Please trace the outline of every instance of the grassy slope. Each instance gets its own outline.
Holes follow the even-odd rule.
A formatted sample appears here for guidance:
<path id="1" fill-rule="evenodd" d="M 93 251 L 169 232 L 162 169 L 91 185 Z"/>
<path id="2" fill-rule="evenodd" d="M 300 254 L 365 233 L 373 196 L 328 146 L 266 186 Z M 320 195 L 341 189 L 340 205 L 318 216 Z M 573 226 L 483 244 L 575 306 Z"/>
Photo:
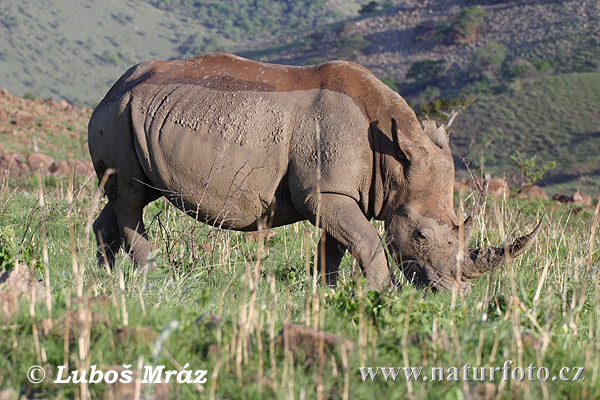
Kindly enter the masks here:
<path id="1" fill-rule="evenodd" d="M 95 183 L 75 182 L 75 201 L 69 218 L 65 182 L 45 187 L 50 286 L 53 328 L 48 330 L 45 294 L 31 312 L 27 293 L 19 302 L 17 312 L 0 324 L 0 388 L 9 388 L 28 397 L 75 398 L 81 387 L 71 384 L 53 384 L 58 367 L 68 360 L 72 370 L 81 362 L 102 366 L 133 364 L 134 370 L 141 356 L 145 365 L 165 365 L 167 370 L 176 368 L 171 359 L 190 368 L 209 370 L 204 396 L 215 390 L 215 398 L 248 399 L 318 398 L 316 392 L 329 399 L 405 398 L 410 390 L 416 398 L 462 399 L 470 395 L 477 399 L 500 399 L 577 398 L 598 398 L 600 358 L 597 291 L 588 285 L 578 310 L 577 306 L 583 282 L 599 282 L 598 270 L 594 268 L 589 276 L 584 274 L 591 213 L 569 216 L 564 208 L 553 211 L 538 203 L 489 204 L 486 214 L 479 203 L 466 202 L 478 221 L 472 245 L 501 242 L 500 220 L 512 231 L 531 227 L 539 214 L 545 215 L 547 222 L 535 247 L 511 265 L 476 281 L 472 296 L 452 300 L 452 295 L 418 292 L 409 287 L 380 297 L 373 293 L 366 298 L 353 291 L 349 256 L 344 259 L 338 292 L 313 291 L 313 277 L 304 270 L 312 267 L 312 256 L 319 234 L 305 222 L 279 229 L 264 251 L 244 233 L 214 231 L 194 222 L 161 200 L 149 206 L 144 216 L 163 270 L 146 278 L 134 272 L 127 257 L 121 254 L 112 276 L 94 266 L 93 236 L 85 237 L 85 224 L 92 209 Z M 500 382 L 497 373 L 494 382 L 414 382 L 409 389 L 401 374 L 396 382 L 385 382 L 380 376 L 373 382 L 361 382 L 359 366 L 403 366 L 426 367 L 461 368 L 465 365 L 502 367 L 506 359 L 518 366 L 546 367 L 554 377 L 562 367 L 584 367 L 584 382 Z M 24 182 L 7 183 L 4 179 L 0 188 L 0 244 L 25 263 L 41 258 L 41 211 L 37 203 L 36 187 Z M 288 353 L 272 339 L 287 322 L 316 326 L 350 340 L 355 348 L 344 353 L 340 348 L 322 358 L 312 351 L 308 362 L 302 352 Z M 73 222 L 78 269 L 84 271 L 83 288 L 86 303 L 76 299 L 77 281 L 72 271 L 69 222 Z M 36 348 L 43 349 L 48 380 L 35 386 L 25 378 L 28 367 L 39 362 Z M 171 398 L 197 398 L 196 389 L 190 384 L 171 385 Z M 92 320 L 69 319 L 70 339 L 66 340 L 66 312 L 80 308 L 91 311 Z M 216 313 L 222 320 L 213 327 L 196 321 L 205 312 Z M 105 385 L 89 385 L 93 400 L 107 395 Z M 119 275 L 123 270 L 124 291 L 120 290 Z M 542 279 L 544 264 L 549 266 L 546 280 Z M 34 324 L 38 332 L 37 344 L 32 332 Z M 535 296 L 540 281 L 542 290 Z"/>
<path id="2" fill-rule="evenodd" d="M 209 15 L 196 16 L 184 7 L 176 7 L 172 10 L 159 9 L 151 5 L 151 1 L 134 0 L 125 2 L 114 0 L 107 0 L 102 2 L 66 0 L 50 0 L 43 3 L 7 0 L 0 2 L 0 86 L 20 96 L 29 91 L 41 98 L 62 98 L 78 106 L 87 106 L 98 103 L 115 80 L 129 67 L 143 60 L 157 58 L 163 59 L 180 57 L 205 45 L 205 37 L 216 37 L 219 44 L 206 49 L 211 50 L 235 47 L 235 43 L 225 33 L 223 21 L 216 21 Z M 327 15 L 327 21 L 357 13 L 357 2 L 329 1 L 310 11 L 313 22 L 308 21 L 309 26 L 322 15 Z M 237 42 L 260 41 L 286 32 L 278 31 L 242 35 L 239 26 L 233 29 L 233 36 Z M 237 13 L 229 15 L 231 24 L 237 23 L 236 16 L 255 13 L 256 24 L 272 20 L 247 4 Z M 210 7 L 203 5 L 193 12 L 209 11 Z M 275 20 L 286 17 L 274 13 Z M 302 18 L 301 9 L 296 14 L 296 18 Z"/>
<path id="3" fill-rule="evenodd" d="M 7 153 L 16 153 L 23 156 L 33 152 L 33 143 L 35 139 L 40 152 L 51 156 L 59 160 L 66 160 L 72 158 L 82 160 L 89 160 L 89 153 L 87 143 L 87 123 L 91 114 L 91 109 L 81 109 L 52 101 L 29 100 L 14 96 L 8 93 L 0 94 L 0 148 Z"/>
<path id="4" fill-rule="evenodd" d="M 103 2 L 50 0 L 46 2 L 23 2 L 16 0 L 8 0 L 0 2 L 0 85 L 17 95 L 30 91 L 42 98 L 52 97 L 63 98 L 74 104 L 80 105 L 98 102 L 112 84 L 126 69 L 142 60 L 152 58 L 167 58 L 177 56 L 176 45 L 189 33 L 203 30 L 191 21 L 184 22 L 175 15 L 163 12 L 141 1 L 123 2 L 115 0 L 108 0 Z"/>
<path id="5" fill-rule="evenodd" d="M 106 200 L 94 204 L 95 182 L 76 179 L 74 186 L 74 204 L 69 208 L 66 179 L 45 179 L 44 188 L 53 328 L 48 327 L 44 289 L 32 312 L 27 291 L 7 318 L 6 285 L 0 284 L 0 388 L 11 389 L 26 397 L 73 398 L 80 389 L 77 385 L 51 383 L 66 357 L 73 370 L 81 360 L 95 366 L 136 365 L 141 356 L 145 365 L 165 365 L 168 370 L 177 368 L 172 361 L 216 374 L 204 384 L 206 398 L 214 388 L 216 398 L 247 399 L 315 398 L 320 390 L 325 398 L 404 398 L 411 390 L 415 398 L 464 399 L 466 390 L 476 399 L 554 398 L 597 398 L 600 394 L 599 300 L 595 285 L 600 281 L 597 250 L 591 254 L 592 268 L 586 276 L 591 211 L 570 214 L 568 208 L 546 203 L 484 203 L 475 195 L 466 200 L 467 213 L 474 215 L 476 223 L 471 245 L 484 246 L 501 243 L 507 231 L 512 237 L 532 227 L 541 214 L 547 220 L 536 246 L 512 264 L 474 282 L 473 295 L 453 301 L 451 294 L 418 292 L 408 285 L 401 291 L 364 297 L 354 290 L 350 255 L 343 260 L 338 291 L 313 291 L 312 262 L 320 232 L 306 222 L 276 229 L 275 237 L 263 248 L 248 234 L 215 230 L 191 220 L 162 199 L 146 207 L 144 218 L 161 270 L 145 278 L 134 271 L 130 261 L 122 252 L 111 275 L 95 266 L 93 235 L 85 236 L 87 221 L 92 221 Z M 0 176 L 0 258 L 12 263 L 18 259 L 30 266 L 42 259 L 42 218 L 35 175 Z M 397 366 L 430 367 L 461 368 L 465 365 L 502 367 L 506 359 L 522 366 L 547 367 L 552 377 L 563 367 L 584 367 L 584 382 L 487 382 L 414 382 L 409 389 L 401 375 L 394 384 L 379 377 L 373 382 L 362 382 L 359 366 Z M 41 152 L 53 152 L 57 146 L 78 156 L 89 110 L 62 111 L 56 105 L 4 96 L 3 105 L 9 116 L 18 110 L 29 110 L 39 124 L 4 125 L 12 132 L 2 140 L 11 151 L 28 152 L 27 135 L 37 134 Z M 349 339 L 355 348 L 346 352 L 340 348 L 320 359 L 317 353 L 288 352 L 272 339 L 287 322 L 313 326 Z M 87 303 L 77 300 L 77 281 L 72 268 L 69 223 L 74 225 L 75 254 L 79 271 L 83 271 L 82 291 Z M 27 369 L 41 357 L 49 379 L 35 386 L 26 379 Z M 194 398 L 199 394 L 191 384 L 171 385 L 171 398 Z M 212 327 L 196 321 L 206 311 L 218 315 L 222 320 Z M 105 398 L 107 386 L 97 384 L 88 386 L 93 399 Z M 78 314 L 79 303 L 92 320 L 65 317 L 69 312 Z M 36 267 L 37 279 L 44 279 L 43 269 Z M 38 332 L 37 342 L 32 332 L 34 324 Z M 119 289 L 121 270 L 124 290 Z M 69 321 L 69 339 L 64 329 Z M 81 325 L 90 328 L 88 337 Z M 61 127 L 72 123 L 72 130 Z M 544 265 L 549 267 L 544 280 Z"/>
<path id="6" fill-rule="evenodd" d="M 520 91 L 493 95 L 482 95 L 458 118 L 452 133 L 455 155 L 469 155 L 477 159 L 483 151 L 488 169 L 497 175 L 515 171 L 515 163 L 509 159 L 517 150 L 527 156 L 537 155 L 537 160 L 556 161 L 557 166 L 546 175 L 544 182 L 550 195 L 560 190 L 573 192 L 579 184 L 596 195 L 600 190 L 598 179 L 600 175 L 600 117 L 597 112 L 600 107 L 600 73 L 581 73 L 550 76 L 540 83 L 523 87 Z M 493 139 L 487 148 L 482 145 Z"/>

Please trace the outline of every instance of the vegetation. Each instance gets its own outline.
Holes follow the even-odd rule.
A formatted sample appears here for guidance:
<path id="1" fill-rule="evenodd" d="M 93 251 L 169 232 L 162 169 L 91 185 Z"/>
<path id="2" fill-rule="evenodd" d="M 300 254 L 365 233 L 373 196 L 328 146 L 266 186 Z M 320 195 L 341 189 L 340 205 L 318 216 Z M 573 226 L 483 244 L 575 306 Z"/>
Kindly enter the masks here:
<path id="1" fill-rule="evenodd" d="M 207 370 L 207 381 L 201 385 L 170 383 L 170 398 L 303 398 L 389 398 L 400 397 L 457 399 L 469 395 L 487 398 L 595 398 L 600 396 L 598 374 L 600 355 L 597 343 L 600 302 L 595 286 L 599 283 L 597 221 L 588 210 L 574 216 L 564 207 L 552 210 L 542 203 L 498 203 L 473 195 L 465 199 L 466 212 L 475 216 L 476 226 L 470 245 L 498 243 L 532 226 L 541 215 L 546 221 L 536 247 L 509 265 L 475 281 L 470 297 L 416 290 L 400 278 L 401 290 L 367 293 L 349 254 L 343 260 L 338 290 L 323 289 L 312 261 L 319 230 L 304 222 L 278 229 L 267 243 L 240 232 L 220 231 L 194 222 L 161 199 L 150 205 L 144 214 L 150 237 L 158 243 L 155 255 L 161 270 L 147 275 L 133 268 L 129 259 L 121 253 L 112 272 L 95 266 L 94 241 L 88 223 L 98 212 L 95 182 L 76 180 L 72 186 L 67 179 L 57 186 L 42 186 L 46 207 L 40 207 L 36 186 L 6 175 L 0 188 L 0 222 L 3 243 L 22 243 L 1 256 L 16 263 L 17 254 L 30 253 L 18 261 L 44 260 L 43 249 L 47 247 L 48 263 L 34 273 L 41 281 L 34 301 L 27 290 L 20 298 L 12 312 L 0 315 L 3 339 L 0 343 L 0 386 L 18 396 L 57 398 L 104 398 L 117 385 L 57 383 L 58 366 L 68 363 L 70 371 L 128 366 L 134 372 L 142 366 L 165 366 L 167 370 Z M 303 349 L 283 346 L 276 336 L 287 322 L 334 333 L 350 343 L 320 352 L 307 341 Z M 503 382 L 499 373 L 492 379 L 462 381 L 448 371 L 464 367 L 502 367 L 509 360 L 525 371 L 533 364 L 535 381 L 511 379 Z M 359 367 L 424 367 L 420 380 L 407 383 L 402 372 L 394 381 L 386 381 L 380 372 L 374 379 L 362 377 Z M 569 382 L 553 381 L 563 367 L 583 367 L 583 381 Z M 46 379 L 38 385 L 26 379 L 28 367 L 38 364 L 46 370 Z M 431 378 L 430 367 L 443 367 L 445 381 L 423 382 L 423 374 Z M 548 380 L 540 383 L 534 371 L 548 367 Z M 9 288 L 0 284 L 0 302 Z M 147 398 L 155 388 L 142 386 Z"/>
<path id="2" fill-rule="evenodd" d="M 420 60 L 413 63 L 407 72 L 405 76 L 407 80 L 412 80 L 424 84 L 435 81 L 440 78 L 440 76 L 443 72 L 446 61 L 441 59 L 437 60 L 425 59 L 424 60 Z"/>
<path id="3" fill-rule="evenodd" d="M 363 37 L 364 36 L 357 34 L 352 35 L 346 35 L 341 37 L 337 45 L 336 55 L 340 58 L 347 58 L 357 53 L 362 52 L 365 48 L 369 46 L 370 42 Z"/>
<path id="4" fill-rule="evenodd" d="M 537 162 L 537 155 L 534 155 L 529 158 L 524 157 L 518 150 L 511 156 L 511 160 L 515 163 L 520 173 L 518 180 L 518 185 L 519 187 L 525 184 L 532 184 L 540 180 L 545 173 L 555 167 L 556 162 L 550 161 L 542 165 Z"/>
<path id="5" fill-rule="evenodd" d="M 471 76 L 478 78 L 482 77 L 492 81 L 495 77 L 495 75 L 499 70 L 506 58 L 506 52 L 507 50 L 505 46 L 501 44 L 493 42 L 490 42 L 475 50 L 472 56 L 471 67 Z"/>
<path id="6" fill-rule="evenodd" d="M 246 40 L 274 35 L 278 36 L 285 32 L 314 27 L 340 18 L 340 12 L 327 7 L 327 0 L 318 0 L 286 1 L 248 0 L 229 2 L 211 0 L 202 2 L 187 0 L 146 0 L 151 4 L 161 9 L 188 15 L 198 23 L 224 38 L 234 40 Z"/>
<path id="7" fill-rule="evenodd" d="M 600 153 L 599 121 L 597 113 L 600 103 L 597 94 L 600 89 L 600 73 L 586 73 L 544 77 L 542 81 L 522 87 L 519 91 L 495 93 L 478 93 L 475 100 L 456 120 L 451 142 L 454 154 L 465 154 L 477 160 L 481 144 L 492 141 L 485 152 L 490 173 L 497 174 L 518 172 L 511 157 L 518 150 L 526 160 L 537 154 L 536 161 L 544 164 L 551 161 L 556 161 L 556 168 L 548 171 L 540 181 L 550 193 L 574 191 L 580 184 L 585 184 L 586 191 L 594 193 L 600 192 L 596 155 Z"/>
<path id="8" fill-rule="evenodd" d="M 471 42 L 475 40 L 478 28 L 481 24 L 485 15 L 484 11 L 481 7 L 475 6 L 474 6 L 461 9 L 450 26 L 449 35 L 452 41 L 458 43 L 463 44 Z"/>

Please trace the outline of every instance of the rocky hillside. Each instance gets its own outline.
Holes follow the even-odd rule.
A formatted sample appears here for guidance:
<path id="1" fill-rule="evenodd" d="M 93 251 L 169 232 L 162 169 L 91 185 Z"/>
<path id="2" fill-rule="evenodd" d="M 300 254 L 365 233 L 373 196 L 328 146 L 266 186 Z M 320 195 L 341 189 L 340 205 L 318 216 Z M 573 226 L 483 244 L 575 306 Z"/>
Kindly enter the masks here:
<path id="1" fill-rule="evenodd" d="M 387 8 L 373 14 L 325 27 L 309 35 L 291 37 L 285 45 L 246 53 L 264 60 L 278 63 L 303 64 L 336 58 L 346 58 L 364 65 L 381 77 L 392 77 L 403 95 L 417 102 L 423 89 L 429 86 L 441 90 L 441 94 L 451 95 L 465 90 L 465 86 L 487 78 L 497 78 L 499 70 L 517 67 L 521 63 L 546 63 L 554 73 L 595 71 L 600 63 L 600 11 L 598 2 L 589 0 L 554 1 L 550 0 L 516 1 L 444 1 L 430 0 L 420 1 L 406 0 L 401 7 Z M 416 62 L 439 61 L 419 73 Z M 463 28 L 462 37 L 457 37 L 458 28 Z M 414 73 L 407 76 L 412 66 Z M 472 13 L 465 18 L 466 10 Z M 493 52 L 493 46 L 500 50 Z M 460 21 L 461 16 L 468 22 Z"/>
<path id="2" fill-rule="evenodd" d="M 422 112 L 425 105 L 468 92 L 475 101 L 460 114 L 453 127 L 452 144 L 459 175 L 466 175 L 465 162 L 479 174 L 505 175 L 515 184 L 523 183 L 523 175 L 553 165 L 538 182 L 552 191 L 575 191 L 579 186 L 594 194 L 600 193 L 600 134 L 600 98 L 596 95 L 600 89 L 600 6 L 596 0 L 535 0 L 523 1 L 501 0 L 350 0 L 303 0 L 293 4 L 284 1 L 194 2 L 183 0 L 133 0 L 126 2 L 109 0 L 100 4 L 93 1 L 51 0 L 43 3 L 7 0 L 0 3 L 0 86 L 27 98 L 53 99 L 87 107 L 98 102 L 124 70 L 143 59 L 180 57 L 211 51 L 228 50 L 254 59 L 287 64 L 311 64 L 333 59 L 351 59 L 369 68 Z M 62 159 L 75 150 L 63 150 L 62 146 L 45 147 L 43 138 L 39 149 Z M 2 142 L 9 152 L 17 139 Z M 86 147 L 82 144 L 77 149 L 84 158 Z M 7 125 L 4 133 L 15 129 Z"/>
<path id="3" fill-rule="evenodd" d="M 87 122 L 91 114 L 92 109 L 81 109 L 70 105 L 64 101 L 56 102 L 52 100 L 30 100 L 11 95 L 6 89 L 0 89 L 0 175 L 1 179 L 19 176 L 24 172 L 39 170 L 51 175 L 66 176 L 71 168 L 86 177 L 93 175 L 93 169 L 90 162 L 87 147 Z"/>

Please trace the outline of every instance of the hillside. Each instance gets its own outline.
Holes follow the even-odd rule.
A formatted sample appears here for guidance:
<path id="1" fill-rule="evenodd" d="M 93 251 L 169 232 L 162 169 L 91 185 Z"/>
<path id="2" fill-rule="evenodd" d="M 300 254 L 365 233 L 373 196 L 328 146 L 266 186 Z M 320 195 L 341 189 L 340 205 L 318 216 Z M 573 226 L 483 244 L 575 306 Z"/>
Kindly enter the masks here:
<path id="1" fill-rule="evenodd" d="M 516 164 L 510 158 L 518 151 L 529 157 L 535 155 L 538 162 L 556 161 L 556 167 L 549 171 L 540 182 L 549 194 L 574 191 L 578 186 L 585 187 L 585 190 L 596 194 L 600 192 L 600 120 L 600 72 L 563 74 L 547 77 L 543 81 L 501 94 L 482 94 L 457 120 L 451 131 L 453 148 L 453 154 L 466 156 L 468 160 L 477 164 L 482 156 L 485 168 L 497 175 L 505 174 L 509 177 L 516 175 Z"/>
<path id="2" fill-rule="evenodd" d="M 116 79 L 129 67 L 144 59 L 182 57 L 212 51 L 228 50 L 254 59 L 287 64 L 310 64 L 337 58 L 355 61 L 369 68 L 418 109 L 427 102 L 468 92 L 476 99 L 458 118 L 452 132 L 452 145 L 460 175 L 465 175 L 463 157 L 473 166 L 483 160 L 486 174 L 515 176 L 517 169 L 510 157 L 518 150 L 526 159 L 536 155 L 538 164 L 556 161 L 556 167 L 547 173 L 541 183 L 552 193 L 559 190 L 571 191 L 579 186 L 595 194 L 600 193 L 597 167 L 600 163 L 598 148 L 600 65 L 600 12 L 598 3 L 590 0 L 541 0 L 521 1 L 499 0 L 397 0 L 375 1 L 305 0 L 296 2 L 253 0 L 236 2 L 171 0 L 93 1 L 49 0 L 43 4 L 5 0 L 0 5 L 0 85 L 15 94 L 31 98 L 65 100 L 71 104 L 88 107 L 97 103 Z"/>
<path id="3" fill-rule="evenodd" d="M 112 84 L 125 70 L 143 60 L 177 58 L 212 51 L 245 47 L 248 41 L 260 43 L 291 31 L 302 30 L 357 14 L 358 2 L 333 0 L 286 2 L 274 2 L 275 6 L 252 2 L 204 2 L 192 5 L 185 1 L 133 0 L 128 1 L 106 0 L 101 1 L 51 0 L 40 2 L 24 2 L 17 0 L 3 0 L 0 4 L 0 86 L 15 94 L 61 99 L 78 106 L 88 106 L 98 103 Z M 285 20 L 290 24 L 280 25 Z"/>

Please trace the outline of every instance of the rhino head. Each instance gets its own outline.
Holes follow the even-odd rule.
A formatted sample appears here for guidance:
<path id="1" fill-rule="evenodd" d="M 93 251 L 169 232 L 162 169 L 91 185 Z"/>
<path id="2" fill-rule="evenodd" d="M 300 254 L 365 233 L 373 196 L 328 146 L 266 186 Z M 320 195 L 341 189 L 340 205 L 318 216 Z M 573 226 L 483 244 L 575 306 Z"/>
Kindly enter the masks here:
<path id="1" fill-rule="evenodd" d="M 448 136 L 444 127 L 436 127 L 435 123 L 426 121 L 421 132 L 399 134 L 396 121 L 392 119 L 392 135 L 395 151 L 395 164 L 387 174 L 388 178 L 387 189 L 388 193 L 384 218 L 389 247 L 395 262 L 400 266 L 406 278 L 418 286 L 429 286 L 436 290 L 451 290 L 455 286 L 464 293 L 470 293 L 470 281 L 491 269 L 521 254 L 532 244 L 540 229 L 541 221 L 532 233 L 517 239 L 512 245 L 500 247 L 472 248 L 468 246 L 473 222 L 470 217 L 460 223 L 453 208 L 454 165 L 449 146 Z"/>

